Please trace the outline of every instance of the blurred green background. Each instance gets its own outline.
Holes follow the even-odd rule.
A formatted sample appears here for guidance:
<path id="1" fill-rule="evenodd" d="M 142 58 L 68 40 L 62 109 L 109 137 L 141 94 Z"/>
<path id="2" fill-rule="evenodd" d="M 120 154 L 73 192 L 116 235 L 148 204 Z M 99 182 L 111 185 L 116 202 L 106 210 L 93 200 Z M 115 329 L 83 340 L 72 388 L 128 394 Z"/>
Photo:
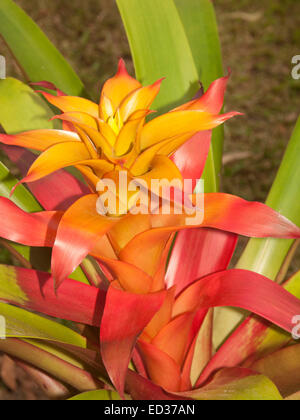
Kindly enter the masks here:
<path id="1" fill-rule="evenodd" d="M 224 68 L 232 68 L 232 74 L 226 98 L 226 108 L 245 112 L 245 117 L 235 119 L 226 124 L 225 154 L 226 164 L 224 169 L 222 191 L 237 194 L 247 199 L 264 201 L 277 169 L 300 109 L 300 81 L 293 80 L 291 76 L 291 60 L 294 55 L 300 54 L 300 1 L 293 0 L 215 0 L 215 4 L 223 52 Z M 119 56 L 125 58 L 130 70 L 133 71 L 129 48 L 119 14 L 114 0 L 15 0 L 39 25 L 74 67 L 96 100 L 103 81 L 114 73 Z M 7 59 L 7 74 L 23 78 L 22 74 L 4 44 L 0 40 L 0 54 L 5 55 Z"/>

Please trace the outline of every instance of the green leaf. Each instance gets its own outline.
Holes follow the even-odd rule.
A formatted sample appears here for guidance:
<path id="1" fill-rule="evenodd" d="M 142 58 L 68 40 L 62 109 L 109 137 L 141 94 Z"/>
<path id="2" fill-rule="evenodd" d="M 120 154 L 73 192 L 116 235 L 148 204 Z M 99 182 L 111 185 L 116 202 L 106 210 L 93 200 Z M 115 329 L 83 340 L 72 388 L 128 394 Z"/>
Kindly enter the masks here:
<path id="1" fill-rule="evenodd" d="M 205 89 L 206 90 L 213 81 L 223 76 L 223 70 L 221 49 L 216 17 L 212 0 L 177 0 L 173 0 L 176 6 L 187 36 L 199 78 Z M 213 130 L 212 143 L 211 149 L 208 156 L 204 172 L 202 177 L 205 181 L 204 187 L 206 192 L 215 192 L 219 190 L 220 182 L 220 175 L 222 167 L 222 160 L 224 137 L 224 127 L 221 126 Z"/>
<path id="2" fill-rule="evenodd" d="M 122 398 L 115 392 L 110 391 L 106 390 L 99 390 L 95 391 L 92 391 L 83 393 L 75 396 L 69 399 L 70 400 L 80 400 L 84 401 L 93 400 L 122 400 Z"/>
<path id="3" fill-rule="evenodd" d="M 50 375 L 66 384 L 70 385 L 79 392 L 83 392 L 100 388 L 101 384 L 96 378 L 95 380 L 88 371 L 83 369 L 82 364 L 79 362 L 77 357 L 73 357 L 65 350 L 61 350 L 45 342 L 37 340 L 25 340 L 13 338 L 8 338 L 5 340 L 0 340 L 0 351 L 8 354 L 34 366 L 39 369 L 46 372 Z"/>
<path id="4" fill-rule="evenodd" d="M 75 280 L 84 284 L 89 284 L 91 283 L 87 280 L 86 276 L 83 271 L 81 267 L 82 266 L 78 266 L 74 272 L 69 276 L 69 278 Z"/>
<path id="5" fill-rule="evenodd" d="M 30 87 L 18 80 L 13 78 L 8 78 L 0 81 L 0 123 L 4 129 L 8 134 L 14 134 L 23 131 L 39 129 L 49 129 L 54 128 L 53 122 L 49 120 L 55 115 L 39 94 L 35 93 Z"/>
<path id="6" fill-rule="evenodd" d="M 13 195 L 10 198 L 10 193 L 12 189 L 18 181 L 15 177 L 12 176 L 8 168 L 0 161 L 0 196 L 3 197 L 9 198 L 19 207 L 28 212 L 37 212 L 43 210 L 39 204 L 33 196 L 23 185 L 19 185 L 16 189 Z"/>
<path id="7" fill-rule="evenodd" d="M 0 303 L 0 314 L 5 320 L 5 334 L 6 338 L 30 338 L 44 340 L 48 340 L 76 346 L 82 348 L 86 348 L 86 339 L 71 329 L 56 322 L 20 308 L 4 303 Z"/>
<path id="8" fill-rule="evenodd" d="M 208 384 L 201 388 L 182 394 L 188 397 L 199 400 L 242 400 L 246 401 L 255 400 L 282 400 L 282 397 L 274 384 L 265 376 L 258 374 L 247 369 L 234 368 L 220 370 Z"/>
<path id="9" fill-rule="evenodd" d="M 299 119 L 289 143 L 281 165 L 267 199 L 266 204 L 276 210 L 299 226 L 300 226 L 300 209 L 299 190 L 300 168 L 300 119 Z M 279 272 L 293 243 L 293 240 L 277 239 L 270 238 L 268 239 L 251 239 L 248 244 L 237 266 L 239 268 L 255 271 L 268 277 L 274 280 Z"/>
<path id="10" fill-rule="evenodd" d="M 4 80 L 0 80 L 0 123 L 7 133 L 14 133 L 31 129 L 44 128 L 53 128 L 53 124 L 49 120 L 53 115 L 50 109 L 40 97 L 29 87 L 16 79 L 8 78 Z M 24 185 L 19 185 L 12 196 L 10 197 L 11 189 L 17 184 L 18 180 L 12 175 L 7 167 L 0 161 L 0 196 L 9 198 L 19 207 L 28 212 L 37 212 L 43 210 L 34 197 L 27 189 Z M 31 252 L 29 247 L 22 245 L 10 243 L 15 251 L 28 261 L 31 259 Z"/>
<path id="11" fill-rule="evenodd" d="M 161 91 L 153 106 L 162 112 L 167 111 L 179 104 L 183 103 L 192 98 L 199 89 L 200 79 L 206 89 L 212 81 L 223 75 L 221 54 L 215 15 L 211 0 L 166 0 L 162 1 L 158 0 L 117 0 L 118 5 L 128 37 L 134 62 L 137 78 L 144 84 L 148 84 L 162 77 L 167 77 L 162 86 Z M 218 191 L 219 186 L 219 178 L 222 162 L 223 138 L 223 127 L 213 130 L 213 145 L 210 152 L 204 174 L 206 192 Z"/>
<path id="12" fill-rule="evenodd" d="M 117 4 L 119 8 L 127 34 L 130 45 L 135 67 L 137 78 L 144 84 L 149 84 L 162 77 L 167 77 L 163 83 L 160 94 L 155 102 L 154 107 L 163 110 L 168 109 L 186 100 L 195 94 L 199 88 L 198 81 L 198 74 L 189 44 L 182 24 L 173 0 L 154 0 L 150 1 L 144 0 L 117 0 Z"/>
<path id="13" fill-rule="evenodd" d="M 194 60 L 199 77 L 206 90 L 212 82 L 223 75 L 223 71 L 221 50 L 216 18 L 213 3 L 209 0 L 180 0 L 173 0 L 177 9 L 186 33 Z"/>
<path id="14" fill-rule="evenodd" d="M 79 95 L 83 93 L 84 89 L 81 81 L 62 55 L 58 51 L 41 30 L 24 11 L 11 0 L 1 0 L 0 9 L 0 20 L 1 34 L 22 68 L 32 83 L 44 80 L 54 83 L 59 88 L 70 95 Z"/>

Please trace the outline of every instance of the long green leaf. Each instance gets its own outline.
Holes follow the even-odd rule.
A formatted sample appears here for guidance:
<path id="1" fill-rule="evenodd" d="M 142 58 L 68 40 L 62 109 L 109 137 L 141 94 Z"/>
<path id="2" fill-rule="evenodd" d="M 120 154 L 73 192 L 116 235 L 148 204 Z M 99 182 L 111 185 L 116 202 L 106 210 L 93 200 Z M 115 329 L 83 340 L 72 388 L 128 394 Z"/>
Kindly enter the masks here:
<path id="1" fill-rule="evenodd" d="M 8 78 L 0 81 L 0 123 L 4 129 L 9 134 L 13 134 L 22 131 L 38 129 L 49 129 L 54 128 L 53 122 L 49 121 L 54 115 L 48 106 L 40 96 L 40 95 L 34 92 L 30 87 L 14 78 Z"/>
<path id="2" fill-rule="evenodd" d="M 43 340 L 48 340 L 76 346 L 82 348 L 86 348 L 86 339 L 71 329 L 56 322 L 20 308 L 4 303 L 0 303 L 0 314 L 5 320 L 5 334 L 6 338 L 31 338 Z"/>
<path id="3" fill-rule="evenodd" d="M 12 78 L 8 78 L 0 81 L 0 123 L 7 133 L 13 133 L 29 129 L 42 128 L 53 128 L 52 124 L 49 120 L 53 114 L 38 94 L 22 83 Z M 30 192 L 26 189 L 24 185 L 19 185 L 10 199 L 19 207 L 28 212 L 37 212 L 42 210 L 42 208 Z M 12 175 L 7 167 L 0 161 L 0 196 L 8 198 L 13 187 L 17 184 L 18 180 Z M 15 251 L 28 261 L 31 259 L 31 252 L 29 247 L 17 244 L 11 244 Z"/>
<path id="4" fill-rule="evenodd" d="M 259 400 L 281 400 L 283 399 L 278 390 L 268 377 L 245 369 L 237 368 L 233 368 L 231 369 L 227 369 L 219 370 L 211 381 L 202 388 L 183 393 L 183 395 L 200 400 L 231 400 L 235 401 L 240 400 L 244 401 Z"/>
<path id="5" fill-rule="evenodd" d="M 206 89 L 212 81 L 223 75 L 221 53 L 214 9 L 210 0 L 166 0 L 162 1 L 158 0 L 116 0 L 125 26 L 134 62 L 137 78 L 144 84 L 150 83 L 159 78 L 166 77 L 154 106 L 161 111 L 165 111 L 191 98 L 199 88 L 200 79 Z M 223 143 L 223 128 L 217 128 L 213 134 L 213 143 L 204 173 L 205 187 L 206 192 L 218 191 L 219 186 L 219 175 L 221 170 Z"/>
<path id="6" fill-rule="evenodd" d="M 206 90 L 213 81 L 223 76 L 222 56 L 217 24 L 213 3 L 211 0 L 173 0 L 176 6 L 187 36 L 196 67 L 199 79 Z M 224 136 L 224 128 L 221 126 L 213 130 L 212 143 L 211 149 L 208 156 L 203 176 L 205 183 L 204 187 L 206 192 L 215 192 L 219 190 L 220 182 L 220 176 L 222 165 L 222 160 Z"/>
<path id="7" fill-rule="evenodd" d="M 28 212 L 37 212 L 43 210 L 39 204 L 33 196 L 23 185 L 19 185 L 15 190 L 14 194 L 11 196 L 11 200 L 19 207 Z M 12 189 L 18 181 L 14 176 L 12 176 L 8 168 L 0 161 L 0 196 L 8 198 L 10 197 L 10 193 Z"/>
<path id="8" fill-rule="evenodd" d="M 213 4 L 211 0 L 173 0 L 177 9 L 186 33 L 194 60 L 198 74 L 205 89 L 217 78 L 223 76 L 223 71 L 221 50 L 216 18 Z"/>
<path id="9" fill-rule="evenodd" d="M 40 29 L 26 13 L 11 0 L 1 0 L 0 5 L 0 34 L 4 39 L 24 71 L 30 80 L 30 81 L 35 82 L 46 80 L 51 82 L 68 94 L 73 95 L 79 95 L 83 93 L 84 89 L 82 83 L 72 68 Z"/>
<path id="10" fill-rule="evenodd" d="M 27 130 L 43 128 L 53 128 L 53 123 L 48 120 L 54 115 L 50 109 L 37 93 L 36 93 L 29 87 L 16 79 L 8 78 L 0 81 L 0 123 L 7 133 L 11 134 Z M 31 193 L 23 186 L 23 185 L 19 185 L 10 199 L 26 212 L 37 212 L 43 210 Z M 0 162 L 0 195 L 8 198 L 12 188 L 19 180 L 12 176 L 4 164 Z M 11 244 L 15 251 L 28 261 L 32 259 L 32 253 L 29 247 L 17 244 Z M 38 261 L 45 261 L 44 256 L 39 255 Z"/>
<path id="11" fill-rule="evenodd" d="M 155 103 L 155 107 L 162 110 L 169 109 L 195 94 L 199 88 L 197 71 L 190 47 L 182 24 L 173 0 L 166 0 L 162 1 L 158 0 L 117 0 L 117 4 L 119 8 L 127 34 L 130 45 L 135 67 L 137 78 L 144 84 L 149 84 L 162 77 L 167 77 L 163 83 L 161 91 Z"/>
<path id="12" fill-rule="evenodd" d="M 25 340 L 12 338 L 8 338 L 5 340 L 0 340 L 0 351 L 22 360 L 46 372 L 50 375 L 64 383 L 69 384 L 80 392 L 99 389 L 101 384 L 98 380 L 93 378 L 89 371 L 83 370 L 82 363 L 78 362 L 77 358 L 70 355 L 64 350 L 60 350 L 45 342 L 41 342 L 38 340 Z"/>
<path id="13" fill-rule="evenodd" d="M 299 190 L 300 168 L 300 117 L 289 143 L 281 165 L 266 202 L 266 204 L 278 211 L 296 224 L 300 226 L 300 209 Z M 248 269 L 264 275 L 274 280 L 278 273 L 293 243 L 293 240 L 277 239 L 251 239 L 248 244 L 238 264 L 238 268 Z"/>

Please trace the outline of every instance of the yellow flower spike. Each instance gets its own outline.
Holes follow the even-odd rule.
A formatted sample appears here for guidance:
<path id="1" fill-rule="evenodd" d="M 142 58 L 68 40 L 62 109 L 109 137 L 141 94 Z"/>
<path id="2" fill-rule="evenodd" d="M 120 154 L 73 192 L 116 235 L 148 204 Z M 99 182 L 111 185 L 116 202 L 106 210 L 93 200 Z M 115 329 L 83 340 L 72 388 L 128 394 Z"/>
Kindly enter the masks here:
<path id="1" fill-rule="evenodd" d="M 52 104 L 61 109 L 64 113 L 53 118 L 63 120 L 65 131 L 55 130 L 42 132 L 21 134 L 17 136 L 2 136 L 2 141 L 7 144 L 13 144 L 25 146 L 39 150 L 45 150 L 45 160 L 50 154 L 50 163 L 45 164 L 45 170 L 40 166 L 44 159 L 42 155 L 28 173 L 27 181 L 39 178 L 53 171 L 70 164 L 74 165 L 80 169 L 90 186 L 95 191 L 98 181 L 104 176 L 106 172 L 124 170 L 128 170 L 128 178 L 140 177 L 150 186 L 152 178 L 180 178 L 178 169 L 168 158 L 184 143 L 197 132 L 210 129 L 222 123 L 237 113 L 231 113 L 223 115 L 217 115 L 222 103 L 222 95 L 218 93 L 224 91 L 227 78 L 221 79 L 213 84 L 202 98 L 190 102 L 176 109 L 145 124 L 146 115 L 151 112 L 149 108 L 159 91 L 163 78 L 151 85 L 144 87 L 128 74 L 123 60 L 120 60 L 117 74 L 106 82 L 103 87 L 99 106 L 86 99 L 66 96 L 55 96 L 43 92 L 44 97 Z M 68 151 L 68 145 L 48 150 L 50 146 L 56 146 L 65 140 L 66 143 L 76 139 L 82 145 L 75 147 L 67 157 L 54 156 L 54 152 Z M 98 158 L 101 162 L 97 168 L 95 162 Z M 134 193 L 129 196 L 134 202 Z M 103 165 L 103 161 L 107 161 L 109 165 Z M 76 133 L 67 130 L 75 129 Z"/>
<path id="2" fill-rule="evenodd" d="M 98 126 L 98 130 L 105 139 L 108 144 L 113 147 L 115 144 L 117 137 L 116 133 L 113 130 L 109 125 L 100 119 L 96 119 L 96 122 Z"/>
<path id="3" fill-rule="evenodd" d="M 119 132 L 119 127 L 114 116 L 110 116 L 112 117 L 109 117 L 107 121 L 107 125 L 112 129 L 115 135 L 117 135 Z"/>

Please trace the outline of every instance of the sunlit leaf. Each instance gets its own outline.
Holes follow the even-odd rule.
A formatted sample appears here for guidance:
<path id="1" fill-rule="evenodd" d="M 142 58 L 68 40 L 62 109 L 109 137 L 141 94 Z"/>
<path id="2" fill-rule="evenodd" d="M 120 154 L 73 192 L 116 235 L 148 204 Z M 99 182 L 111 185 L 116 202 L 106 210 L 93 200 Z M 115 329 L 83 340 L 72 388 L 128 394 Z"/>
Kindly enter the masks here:
<path id="1" fill-rule="evenodd" d="M 31 82 L 37 82 L 45 80 L 54 84 L 68 94 L 80 95 L 83 91 L 83 86 L 80 80 L 71 67 L 62 55 L 54 46 L 40 29 L 24 11 L 11 0 L 2 0 L 0 6 L 0 19 L 1 35 L 8 45 L 21 67 L 25 72 Z"/>

